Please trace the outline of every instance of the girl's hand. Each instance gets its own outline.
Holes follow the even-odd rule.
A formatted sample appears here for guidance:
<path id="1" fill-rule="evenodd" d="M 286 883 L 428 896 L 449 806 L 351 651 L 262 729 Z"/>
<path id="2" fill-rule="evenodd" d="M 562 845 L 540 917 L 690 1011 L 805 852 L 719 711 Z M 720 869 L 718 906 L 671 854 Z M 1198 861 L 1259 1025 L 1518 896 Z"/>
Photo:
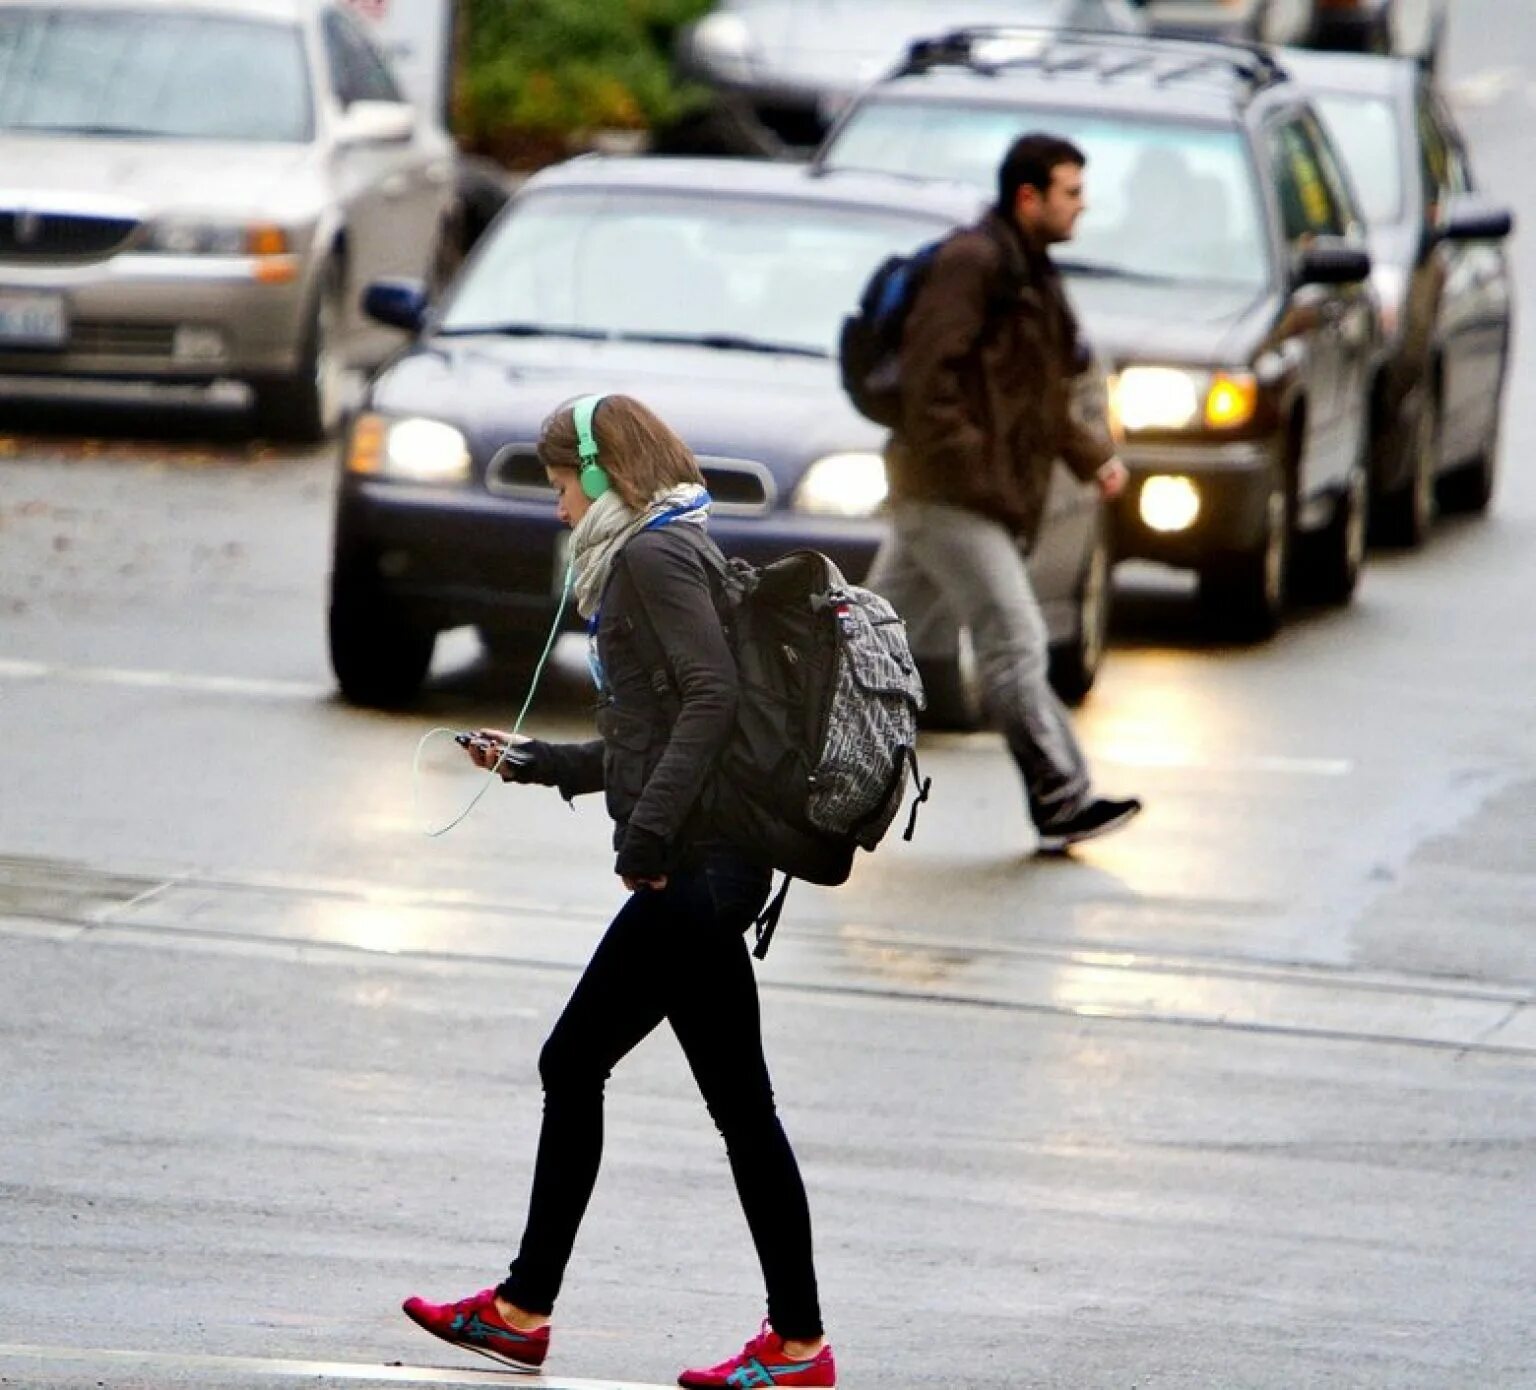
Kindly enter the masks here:
<path id="1" fill-rule="evenodd" d="M 466 751 L 472 762 L 479 768 L 487 770 L 495 766 L 501 756 L 502 749 L 511 741 L 511 735 L 503 731 L 486 728 L 476 731 L 471 741 L 466 747 Z"/>

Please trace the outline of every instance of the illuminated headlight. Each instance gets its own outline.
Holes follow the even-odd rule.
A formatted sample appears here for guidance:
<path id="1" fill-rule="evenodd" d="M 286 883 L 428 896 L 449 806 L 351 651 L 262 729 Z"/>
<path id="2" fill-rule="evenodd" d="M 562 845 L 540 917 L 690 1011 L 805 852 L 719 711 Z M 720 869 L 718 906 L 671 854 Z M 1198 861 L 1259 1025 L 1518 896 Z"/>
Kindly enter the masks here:
<path id="1" fill-rule="evenodd" d="M 883 457 L 875 453 L 841 453 L 827 456 L 817 461 L 809 468 L 794 494 L 795 509 L 806 513 L 847 517 L 867 517 L 877 512 L 887 497 L 888 485 Z"/>
<path id="2" fill-rule="evenodd" d="M 1163 367 L 1131 366 L 1110 379 L 1109 402 L 1112 423 L 1127 435 L 1143 431 L 1178 431 L 1201 427 L 1223 430 L 1239 427 L 1252 419 L 1258 404 L 1257 380 L 1248 371 L 1210 372 Z"/>
<path id="3" fill-rule="evenodd" d="M 456 483 L 466 481 L 470 472 L 470 453 L 463 433 L 451 426 L 431 419 L 413 417 L 391 420 L 375 415 L 363 415 L 356 421 L 349 443 L 347 463 L 348 471 L 424 483 Z"/>
<path id="4" fill-rule="evenodd" d="M 281 255 L 290 252 L 290 240 L 283 228 L 263 223 L 218 223 L 171 219 L 153 224 L 148 230 L 143 246 L 147 252 L 178 255 L 246 256 Z"/>
<path id="5" fill-rule="evenodd" d="M 702 18 L 693 30 L 692 47 L 699 62 L 721 77 L 741 81 L 750 79 L 756 54 L 755 46 L 749 25 L 741 16 L 727 12 L 716 12 Z"/>
<path id="6" fill-rule="evenodd" d="M 1188 530 L 1199 517 L 1201 506 L 1200 494 L 1194 481 L 1182 475 L 1158 475 L 1147 478 L 1140 487 L 1139 510 L 1142 521 L 1149 529 L 1162 533 L 1172 533 Z"/>

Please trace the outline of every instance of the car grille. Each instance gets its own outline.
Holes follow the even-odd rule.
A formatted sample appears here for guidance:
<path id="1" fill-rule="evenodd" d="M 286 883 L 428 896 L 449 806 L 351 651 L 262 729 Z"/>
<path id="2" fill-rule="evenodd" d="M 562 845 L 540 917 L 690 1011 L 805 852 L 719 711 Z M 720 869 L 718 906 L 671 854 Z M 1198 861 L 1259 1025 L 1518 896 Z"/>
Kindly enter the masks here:
<path id="1" fill-rule="evenodd" d="M 768 467 L 754 461 L 700 455 L 698 462 L 717 512 L 732 515 L 763 515 L 772 509 L 778 492 Z M 487 486 L 492 492 L 535 500 L 547 500 L 553 495 L 546 473 L 532 445 L 513 445 L 502 448 L 493 459 L 487 471 Z"/>
<path id="2" fill-rule="evenodd" d="M 38 212 L 25 209 L 0 209 L 0 259 L 13 261 L 50 260 L 79 260 L 105 257 L 123 245 L 138 227 L 133 219 L 54 212 Z"/>
<path id="3" fill-rule="evenodd" d="M 174 357 L 175 324 L 97 322 L 80 320 L 71 325 L 67 351 L 84 355 L 123 357 L 168 358 Z"/>

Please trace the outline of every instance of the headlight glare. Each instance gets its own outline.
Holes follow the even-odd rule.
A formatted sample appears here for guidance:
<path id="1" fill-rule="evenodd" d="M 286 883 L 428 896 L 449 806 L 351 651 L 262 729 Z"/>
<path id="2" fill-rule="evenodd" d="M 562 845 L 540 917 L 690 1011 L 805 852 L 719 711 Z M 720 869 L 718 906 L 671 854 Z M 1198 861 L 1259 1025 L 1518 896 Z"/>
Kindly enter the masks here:
<path id="1" fill-rule="evenodd" d="M 706 67 L 727 79 L 746 80 L 750 78 L 755 54 L 755 47 L 749 24 L 739 15 L 727 12 L 717 12 L 700 19 L 693 32 L 692 46 L 697 59 Z"/>
<path id="2" fill-rule="evenodd" d="M 346 466 L 350 472 L 424 483 L 459 483 L 469 478 L 471 456 L 463 433 L 451 426 L 429 418 L 407 417 L 393 420 L 374 414 L 362 414 L 355 420 L 348 443 Z"/>
<path id="3" fill-rule="evenodd" d="M 1258 392 L 1256 378 L 1250 373 L 1218 373 L 1213 376 L 1206 398 L 1204 414 L 1206 425 L 1218 429 L 1236 428 L 1251 420 L 1257 407 Z"/>
<path id="4" fill-rule="evenodd" d="M 888 490 L 884 459 L 879 454 L 871 452 L 830 454 L 818 460 L 807 470 L 794 495 L 794 509 L 810 514 L 849 517 L 866 517 L 874 515 L 884 503 Z"/>
<path id="5" fill-rule="evenodd" d="M 1195 423 L 1200 415 L 1200 389 L 1193 373 L 1174 368 L 1134 366 L 1126 368 L 1112 379 L 1110 388 L 1114 415 L 1126 432 L 1184 429 Z"/>
<path id="6" fill-rule="evenodd" d="M 1141 486 L 1139 504 L 1141 519 L 1148 528 L 1159 533 L 1173 533 L 1188 530 L 1200 516 L 1201 500 L 1197 486 L 1191 478 L 1180 475 L 1156 475 L 1146 479 Z"/>

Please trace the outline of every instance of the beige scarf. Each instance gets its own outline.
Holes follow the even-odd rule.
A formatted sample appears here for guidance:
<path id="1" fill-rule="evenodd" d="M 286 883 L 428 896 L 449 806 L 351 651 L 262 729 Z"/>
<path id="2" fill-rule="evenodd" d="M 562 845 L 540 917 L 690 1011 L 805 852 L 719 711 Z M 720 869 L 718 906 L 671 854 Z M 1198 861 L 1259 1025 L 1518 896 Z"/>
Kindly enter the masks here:
<path id="1" fill-rule="evenodd" d="M 639 532 L 659 523 L 706 525 L 710 501 L 708 491 L 696 484 L 682 484 L 656 492 L 642 513 L 628 507 L 614 488 L 595 499 L 572 533 L 570 553 L 578 612 L 587 619 L 597 612 L 613 562 L 625 544 Z"/>

